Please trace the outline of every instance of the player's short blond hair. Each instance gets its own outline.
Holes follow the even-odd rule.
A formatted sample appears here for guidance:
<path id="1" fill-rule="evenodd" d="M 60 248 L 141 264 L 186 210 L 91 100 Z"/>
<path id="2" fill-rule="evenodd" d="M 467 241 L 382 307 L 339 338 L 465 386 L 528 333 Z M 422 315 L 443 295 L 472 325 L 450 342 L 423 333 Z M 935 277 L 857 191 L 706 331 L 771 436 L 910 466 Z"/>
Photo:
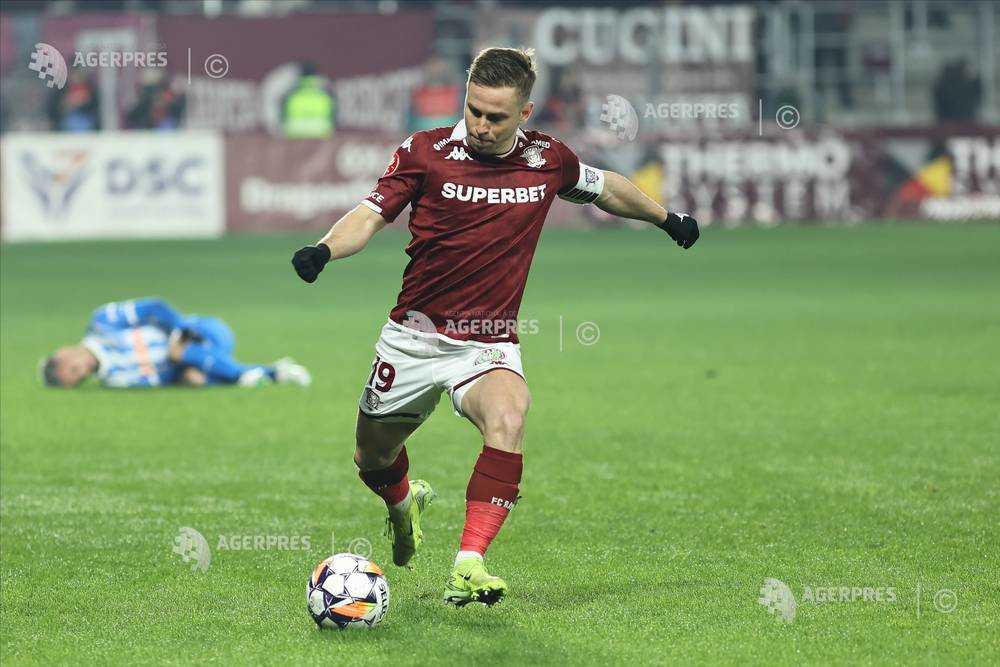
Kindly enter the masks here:
<path id="1" fill-rule="evenodd" d="M 523 49 L 492 47 L 480 51 L 473 61 L 469 70 L 468 82 L 492 88 L 505 87 L 515 87 L 523 101 L 527 101 L 530 96 L 537 74 L 534 48 Z"/>

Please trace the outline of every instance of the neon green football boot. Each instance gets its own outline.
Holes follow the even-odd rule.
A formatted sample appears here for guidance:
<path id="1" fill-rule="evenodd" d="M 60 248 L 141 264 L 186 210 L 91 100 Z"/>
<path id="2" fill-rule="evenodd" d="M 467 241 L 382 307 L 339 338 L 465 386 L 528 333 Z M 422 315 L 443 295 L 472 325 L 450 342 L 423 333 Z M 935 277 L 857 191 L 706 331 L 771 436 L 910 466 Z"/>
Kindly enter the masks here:
<path id="1" fill-rule="evenodd" d="M 423 480 L 411 480 L 410 485 L 410 501 L 406 509 L 401 512 L 390 510 L 389 515 L 386 520 L 386 534 L 392 544 L 393 560 L 394 564 L 401 567 L 406 567 L 421 545 L 423 540 L 423 536 L 420 526 L 420 518 L 437 495 L 433 490 L 429 483 Z"/>
<path id="2" fill-rule="evenodd" d="M 444 602 L 460 607 L 472 602 L 480 602 L 489 606 L 501 601 L 508 589 L 507 583 L 503 579 L 489 574 L 486 570 L 482 559 L 473 557 L 462 560 L 456 564 L 450 577 L 445 586 Z"/>

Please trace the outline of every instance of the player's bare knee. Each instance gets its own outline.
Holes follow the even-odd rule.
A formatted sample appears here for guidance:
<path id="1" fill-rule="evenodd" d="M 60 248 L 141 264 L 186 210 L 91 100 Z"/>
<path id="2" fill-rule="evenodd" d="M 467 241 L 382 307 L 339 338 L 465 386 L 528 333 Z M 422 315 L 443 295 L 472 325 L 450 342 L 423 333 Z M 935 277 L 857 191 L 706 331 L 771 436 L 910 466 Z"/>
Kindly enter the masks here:
<path id="1" fill-rule="evenodd" d="M 491 437 L 499 441 L 510 442 L 519 442 L 523 431 L 525 416 L 525 411 L 512 404 L 494 410 L 488 418 L 486 424 L 487 438 Z"/>
<path id="2" fill-rule="evenodd" d="M 370 470 L 388 467 L 395 460 L 408 437 L 420 424 L 410 423 L 383 423 L 373 420 L 362 413 L 358 417 L 356 432 L 356 440 L 355 461 L 361 470 Z"/>
<path id="3" fill-rule="evenodd" d="M 393 445 L 386 443 L 377 443 L 369 439 L 364 445 L 359 439 L 354 454 L 354 462 L 360 470 L 375 470 L 388 467 L 396 458 L 403 444 Z"/>

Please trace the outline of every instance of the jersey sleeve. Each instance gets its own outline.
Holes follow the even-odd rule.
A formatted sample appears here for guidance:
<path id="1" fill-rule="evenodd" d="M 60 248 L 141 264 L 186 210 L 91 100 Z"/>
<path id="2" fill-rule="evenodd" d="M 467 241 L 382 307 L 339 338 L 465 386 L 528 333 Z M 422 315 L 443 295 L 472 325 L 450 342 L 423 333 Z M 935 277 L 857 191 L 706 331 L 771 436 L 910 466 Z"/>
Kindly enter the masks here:
<path id="1" fill-rule="evenodd" d="M 148 298 L 109 303 L 99 307 L 93 312 L 88 327 L 88 332 L 96 334 L 104 334 L 125 329 L 147 325 L 156 326 L 163 330 L 168 332 L 180 325 L 181 315 L 162 299 Z"/>
<path id="2" fill-rule="evenodd" d="M 570 202 L 580 204 L 586 204 L 594 202 L 603 193 L 605 178 L 603 170 L 582 163 L 574 151 L 561 142 L 553 142 L 561 161 L 562 173 L 561 187 L 558 192 L 559 197 Z"/>
<path id="3" fill-rule="evenodd" d="M 420 132 L 407 138 L 394 153 L 388 166 L 362 204 L 378 213 L 390 224 L 406 206 L 418 197 L 425 179 L 428 149 L 425 138 Z"/>

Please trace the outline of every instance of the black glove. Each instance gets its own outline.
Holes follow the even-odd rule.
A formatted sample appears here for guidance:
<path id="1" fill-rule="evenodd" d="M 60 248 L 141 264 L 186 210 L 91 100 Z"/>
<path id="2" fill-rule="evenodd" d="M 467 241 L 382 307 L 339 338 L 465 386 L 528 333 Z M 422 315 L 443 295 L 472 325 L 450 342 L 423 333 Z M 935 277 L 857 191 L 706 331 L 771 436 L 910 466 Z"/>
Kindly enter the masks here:
<path id="1" fill-rule="evenodd" d="M 687 249 L 694 245 L 700 235 L 697 221 L 689 215 L 685 214 L 677 214 L 668 212 L 667 219 L 656 226 L 665 231 L 681 248 Z"/>
<path id="2" fill-rule="evenodd" d="M 292 264 L 295 270 L 301 279 L 308 283 L 312 283 L 316 281 L 317 277 L 331 257 L 331 252 L 328 246 L 324 242 L 316 245 L 303 247 L 294 253 L 292 260 Z"/>

